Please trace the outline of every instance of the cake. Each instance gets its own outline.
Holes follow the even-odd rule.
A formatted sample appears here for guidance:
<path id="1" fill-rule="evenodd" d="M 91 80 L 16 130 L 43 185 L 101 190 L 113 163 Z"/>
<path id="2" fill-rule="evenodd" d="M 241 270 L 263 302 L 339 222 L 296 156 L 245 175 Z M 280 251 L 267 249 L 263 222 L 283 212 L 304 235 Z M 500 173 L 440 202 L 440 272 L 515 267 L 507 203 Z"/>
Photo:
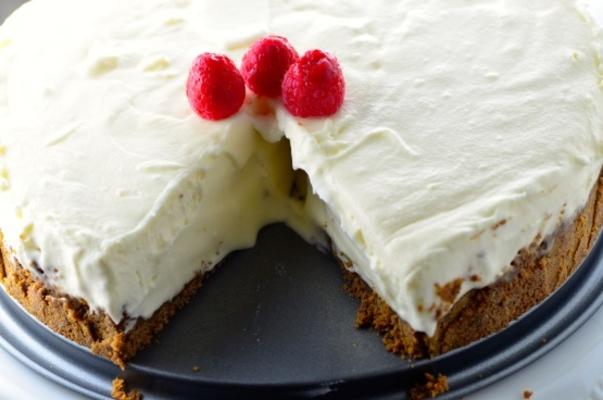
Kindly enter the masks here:
<path id="1" fill-rule="evenodd" d="M 599 32 L 586 12 L 573 1 L 550 0 L 462 1 L 349 1 L 340 3 L 311 0 L 266 1 L 118 0 L 34 0 L 17 10 L 0 28 L 0 224 L 2 236 L 0 279 L 5 290 L 46 326 L 123 367 L 195 295 L 207 275 L 231 251 L 253 246 L 258 231 L 268 223 L 284 222 L 310 242 L 327 249 L 339 260 L 351 294 L 361 299 L 357 323 L 380 331 L 389 350 L 411 358 L 437 355 L 495 333 L 546 298 L 571 275 L 596 240 L 602 221 L 603 103 Z M 218 122 L 201 119 L 191 108 L 185 92 L 187 74 L 196 55 L 210 51 L 229 55 L 238 65 L 251 44 L 268 34 L 282 35 L 301 51 L 320 47 L 337 56 L 345 77 L 346 95 L 342 109 L 327 118 L 295 118 L 280 102 L 248 94 L 242 111 Z"/>

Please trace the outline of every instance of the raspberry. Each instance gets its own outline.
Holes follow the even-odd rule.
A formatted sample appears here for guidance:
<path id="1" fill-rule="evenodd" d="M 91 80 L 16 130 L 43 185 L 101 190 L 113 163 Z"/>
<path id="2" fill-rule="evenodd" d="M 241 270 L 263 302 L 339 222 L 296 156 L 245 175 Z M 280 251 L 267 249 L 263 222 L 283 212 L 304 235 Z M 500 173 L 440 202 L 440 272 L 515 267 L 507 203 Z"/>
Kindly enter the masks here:
<path id="1" fill-rule="evenodd" d="M 310 50 L 304 54 L 298 63 L 292 65 L 284 77 L 282 88 L 284 105 L 292 115 L 305 118 L 312 117 L 323 117 L 335 114 L 343 104 L 345 93 L 345 84 L 343 74 L 337 59 L 328 53 L 318 50 Z"/>
<path id="2" fill-rule="evenodd" d="M 255 42 L 244 56 L 241 67 L 243 76 L 250 90 L 259 95 L 272 98 L 276 98 L 280 97 L 283 78 L 285 74 L 291 65 L 299 60 L 298 54 L 288 41 L 283 37 L 271 35 Z"/>
<path id="3" fill-rule="evenodd" d="M 227 56 L 210 53 L 204 53 L 195 60 L 189 75 L 186 89 L 189 102 L 198 115 L 205 119 L 212 120 L 219 120 L 227 118 L 237 113 L 240 109 L 245 99 L 246 92 L 244 80 L 234 63 Z"/>

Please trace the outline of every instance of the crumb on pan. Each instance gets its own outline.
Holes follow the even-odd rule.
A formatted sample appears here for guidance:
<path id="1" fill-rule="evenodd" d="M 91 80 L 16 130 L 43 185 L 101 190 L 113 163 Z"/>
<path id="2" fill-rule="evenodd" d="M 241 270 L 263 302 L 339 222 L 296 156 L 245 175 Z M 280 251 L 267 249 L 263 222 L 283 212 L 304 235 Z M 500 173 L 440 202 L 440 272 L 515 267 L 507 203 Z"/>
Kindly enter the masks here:
<path id="1" fill-rule="evenodd" d="M 125 381 L 121 378 L 115 378 L 112 383 L 113 387 L 112 392 L 112 398 L 115 400 L 143 400 L 143 394 L 136 389 L 128 391 Z"/>
<path id="2" fill-rule="evenodd" d="M 417 384 L 410 390 L 409 394 L 410 400 L 421 400 L 425 399 L 434 398 L 448 391 L 449 389 L 448 380 L 446 376 L 438 373 L 437 377 L 429 373 L 425 373 L 424 378 L 424 383 Z"/>

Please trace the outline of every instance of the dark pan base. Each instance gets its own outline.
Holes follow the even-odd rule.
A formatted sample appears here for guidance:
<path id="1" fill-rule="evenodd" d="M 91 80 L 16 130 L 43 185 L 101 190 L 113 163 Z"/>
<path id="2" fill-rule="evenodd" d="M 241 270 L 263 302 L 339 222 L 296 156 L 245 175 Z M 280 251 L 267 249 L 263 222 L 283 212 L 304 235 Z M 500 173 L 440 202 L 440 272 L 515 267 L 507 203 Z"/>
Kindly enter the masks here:
<path id="1" fill-rule="evenodd" d="M 586 261 L 561 289 L 547 300 L 501 333 L 435 359 L 418 361 L 413 364 L 386 352 L 377 334 L 353 328 L 357 303 L 345 293 L 340 270 L 334 259 L 316 250 L 283 225 L 273 225 L 261 231 L 256 248 L 231 254 L 209 279 L 193 302 L 178 314 L 158 338 L 158 342 L 137 356 L 122 375 L 130 386 L 141 389 L 147 399 L 191 399 L 206 396 L 213 398 L 291 397 L 364 398 L 403 399 L 407 390 L 427 372 L 448 375 L 451 390 L 439 399 L 457 399 L 517 371 L 552 349 L 584 323 L 603 303 L 603 244 L 599 241 Z M 104 399 L 110 395 L 112 379 L 121 373 L 110 363 L 52 333 L 27 314 L 0 290 L 0 345 L 20 360 L 47 377 L 90 397 Z"/>

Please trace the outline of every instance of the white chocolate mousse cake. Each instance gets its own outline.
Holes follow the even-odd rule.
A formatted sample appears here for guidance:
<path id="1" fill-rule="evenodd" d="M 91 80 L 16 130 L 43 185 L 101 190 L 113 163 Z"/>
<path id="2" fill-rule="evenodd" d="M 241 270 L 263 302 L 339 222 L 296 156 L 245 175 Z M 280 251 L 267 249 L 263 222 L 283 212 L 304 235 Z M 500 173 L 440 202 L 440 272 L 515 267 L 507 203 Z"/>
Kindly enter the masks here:
<path id="1" fill-rule="evenodd" d="M 603 159 L 603 73 L 598 27 L 575 1 L 568 0 L 442 1 L 349 1 L 339 3 L 316 0 L 261 1 L 211 0 L 33 0 L 16 11 L 0 28 L 0 228 L 3 240 L 0 279 L 5 290 L 48 327 L 122 366 L 196 293 L 204 276 L 232 251 L 253 246 L 258 230 L 271 222 L 285 222 L 313 244 L 330 244 L 349 279 L 349 291 L 361 300 L 357 323 L 380 330 L 387 348 L 408 357 L 434 356 L 496 332 L 547 297 L 570 276 L 592 246 L 603 221 L 600 176 Z M 295 117 L 279 99 L 263 99 L 248 90 L 241 111 L 218 121 L 200 118 L 190 106 L 185 87 L 193 60 L 203 52 L 227 54 L 238 66 L 253 42 L 270 34 L 280 35 L 302 51 L 320 47 L 337 57 L 345 80 L 345 100 L 339 112 L 318 118 Z"/>

